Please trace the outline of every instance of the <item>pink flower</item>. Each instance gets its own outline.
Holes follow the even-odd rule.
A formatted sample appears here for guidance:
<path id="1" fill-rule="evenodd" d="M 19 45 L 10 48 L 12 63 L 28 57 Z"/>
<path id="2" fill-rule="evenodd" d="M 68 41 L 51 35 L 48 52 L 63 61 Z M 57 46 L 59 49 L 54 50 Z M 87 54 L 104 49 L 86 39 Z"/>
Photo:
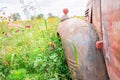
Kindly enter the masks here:
<path id="1" fill-rule="evenodd" d="M 11 37 L 11 34 L 7 33 L 6 32 L 5 36 L 10 37 Z"/>
<path id="2" fill-rule="evenodd" d="M 25 27 L 28 28 L 28 29 L 32 27 L 29 25 Z"/>
<path id="3" fill-rule="evenodd" d="M 20 31 L 18 30 L 15 31 L 16 33 Z"/>

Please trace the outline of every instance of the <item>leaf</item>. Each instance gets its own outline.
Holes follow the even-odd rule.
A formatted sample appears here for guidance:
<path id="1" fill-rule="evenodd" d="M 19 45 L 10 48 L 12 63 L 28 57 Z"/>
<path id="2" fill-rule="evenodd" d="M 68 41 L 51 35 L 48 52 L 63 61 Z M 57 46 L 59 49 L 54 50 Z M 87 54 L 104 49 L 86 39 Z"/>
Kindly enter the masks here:
<path id="1" fill-rule="evenodd" d="M 77 48 L 75 44 L 75 42 L 74 44 L 71 40 L 67 40 L 71 43 L 73 50 L 75 56 L 76 62 L 79 68 L 80 68 L 79 59 L 79 55 L 77 54 L 79 54 L 77 50 Z"/>

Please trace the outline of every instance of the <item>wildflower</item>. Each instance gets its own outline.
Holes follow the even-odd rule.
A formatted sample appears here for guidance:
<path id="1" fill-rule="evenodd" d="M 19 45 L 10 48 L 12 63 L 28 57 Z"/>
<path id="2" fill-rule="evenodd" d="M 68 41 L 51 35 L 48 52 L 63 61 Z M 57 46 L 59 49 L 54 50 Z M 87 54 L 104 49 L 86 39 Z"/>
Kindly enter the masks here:
<path id="1" fill-rule="evenodd" d="M 32 27 L 29 25 L 27 26 L 25 27 L 29 29 Z"/>
<path id="2" fill-rule="evenodd" d="M 55 49 L 55 45 L 52 43 L 50 46 L 50 50 L 53 51 Z"/>
<path id="3" fill-rule="evenodd" d="M 20 31 L 18 30 L 15 31 L 16 33 Z"/>
<path id="4" fill-rule="evenodd" d="M 53 44 L 51 43 L 53 42 L 48 42 L 49 45 Z"/>
<path id="5" fill-rule="evenodd" d="M 42 47 L 41 50 L 44 51 L 46 49 Z"/>
<path id="6" fill-rule="evenodd" d="M 55 46 L 53 42 L 48 42 L 48 44 L 50 45 L 50 49 L 52 52 L 55 48 Z"/>
<path id="7" fill-rule="evenodd" d="M 7 33 L 6 32 L 5 36 L 10 37 L 11 37 L 11 34 Z"/>
<path id="8" fill-rule="evenodd" d="M 5 32 L 2 32 L 2 34 L 5 34 Z"/>

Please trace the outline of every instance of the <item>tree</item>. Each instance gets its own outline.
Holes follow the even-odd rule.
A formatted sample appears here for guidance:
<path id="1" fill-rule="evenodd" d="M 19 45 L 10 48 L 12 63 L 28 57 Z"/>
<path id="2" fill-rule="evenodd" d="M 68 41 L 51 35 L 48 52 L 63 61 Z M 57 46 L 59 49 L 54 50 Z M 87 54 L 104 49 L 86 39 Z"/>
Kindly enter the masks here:
<path id="1" fill-rule="evenodd" d="M 52 13 L 48 13 L 48 17 L 53 17 Z"/>
<path id="2" fill-rule="evenodd" d="M 48 13 L 48 18 L 56 18 L 58 16 L 54 16 L 52 13 Z"/>
<path id="3" fill-rule="evenodd" d="M 35 20 L 36 18 L 37 17 L 33 16 L 32 15 L 31 20 Z"/>
<path id="4" fill-rule="evenodd" d="M 40 13 L 42 14 L 40 14 L 36 17 L 37 19 L 45 17 L 44 16 L 44 14 Z"/>
<path id="5" fill-rule="evenodd" d="M 20 14 L 18 13 L 13 13 L 11 16 L 11 17 L 13 20 L 14 21 L 22 19 L 21 18 Z"/>

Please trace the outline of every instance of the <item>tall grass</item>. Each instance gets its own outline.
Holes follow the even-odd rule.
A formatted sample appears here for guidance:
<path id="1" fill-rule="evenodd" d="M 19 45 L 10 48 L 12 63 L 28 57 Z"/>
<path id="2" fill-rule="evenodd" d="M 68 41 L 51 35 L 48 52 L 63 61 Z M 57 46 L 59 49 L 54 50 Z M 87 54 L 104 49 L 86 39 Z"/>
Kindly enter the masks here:
<path id="1" fill-rule="evenodd" d="M 47 25 L 47 29 L 45 26 L 46 26 L 43 19 L 36 20 L 24 21 L 18 22 L 24 26 L 25 27 L 19 28 L 13 28 L 7 31 L 10 31 L 8 32 L 2 33 L 5 31 L 0 29 L 0 80 L 69 80 L 70 78 L 69 73 L 70 75 L 69 70 L 67 66 L 65 61 L 65 57 L 62 45 L 58 38 L 56 34 L 56 30 L 60 20 L 57 17 L 57 19 L 52 18 L 52 20 L 46 20 Z M 30 28 L 26 28 L 27 24 L 28 25 L 32 26 Z M 1 24 L 2 24 L 2 27 L 7 26 L 2 23 L 0 23 Z M 9 34 L 11 36 L 6 36 Z M 55 20 L 54 22 L 52 21 Z"/>

